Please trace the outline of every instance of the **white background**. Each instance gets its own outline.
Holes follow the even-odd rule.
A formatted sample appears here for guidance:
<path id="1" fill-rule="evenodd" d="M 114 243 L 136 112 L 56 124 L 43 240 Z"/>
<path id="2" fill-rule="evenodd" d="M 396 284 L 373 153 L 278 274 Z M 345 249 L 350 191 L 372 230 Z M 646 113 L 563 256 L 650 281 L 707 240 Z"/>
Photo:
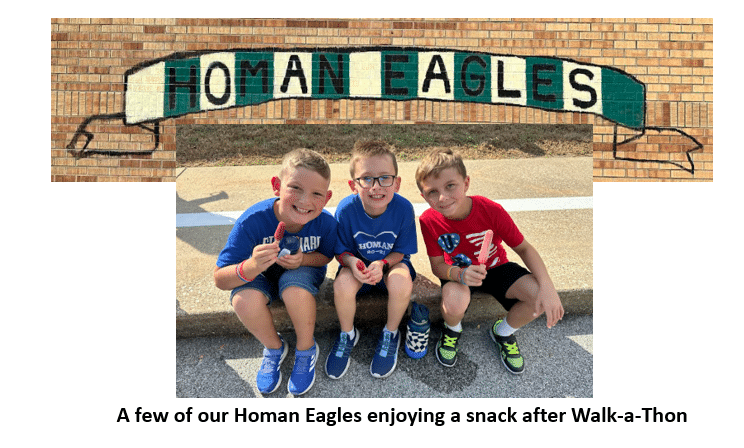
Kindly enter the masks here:
<path id="1" fill-rule="evenodd" d="M 528 446 L 544 443 L 575 446 L 661 443 L 678 446 L 713 445 L 728 441 L 740 427 L 741 385 L 742 253 L 741 218 L 742 143 L 735 131 L 741 126 L 730 94 L 716 98 L 715 183 L 596 183 L 594 191 L 594 399 L 515 400 L 499 399 L 463 400 L 271 400 L 175 399 L 175 325 L 173 301 L 175 289 L 175 184 L 50 184 L 49 161 L 44 125 L 24 128 L 25 124 L 6 120 L 5 176 L 5 250 L 2 339 L 3 394 L 2 421 L 4 438 L 32 446 L 48 446 L 70 442 L 80 446 L 150 446 L 163 443 L 182 446 L 270 443 L 275 445 L 324 444 L 366 446 L 395 443 L 450 445 L 478 441 L 492 444 L 519 443 Z M 338 405 L 351 412 L 388 409 L 437 411 L 504 410 L 510 406 L 520 413 L 540 407 L 570 413 L 570 408 L 611 406 L 613 410 L 639 413 L 642 406 L 687 413 L 687 424 L 469 424 L 389 428 L 364 422 L 330 428 L 320 424 L 258 426 L 249 424 L 115 423 L 121 407 L 131 412 L 139 406 L 151 411 L 233 411 L 235 407 L 302 412 L 306 406 L 333 411 Z M 717 52 L 715 77 L 719 92 L 739 92 L 740 72 L 733 66 L 739 52 Z M 716 45 L 725 48 L 725 33 L 739 25 L 716 18 Z M 45 108 L 23 106 L 14 116 L 45 115 Z M 47 20 L 40 17 L 41 55 L 46 47 Z M 40 87 L 47 85 L 42 57 Z M 31 165 L 39 168 L 23 175 L 16 174 Z M 665 11 L 652 11 L 647 16 L 663 16 Z M 30 104 L 25 97 L 12 104 Z M 65 16 L 89 16 L 72 11 Z"/>

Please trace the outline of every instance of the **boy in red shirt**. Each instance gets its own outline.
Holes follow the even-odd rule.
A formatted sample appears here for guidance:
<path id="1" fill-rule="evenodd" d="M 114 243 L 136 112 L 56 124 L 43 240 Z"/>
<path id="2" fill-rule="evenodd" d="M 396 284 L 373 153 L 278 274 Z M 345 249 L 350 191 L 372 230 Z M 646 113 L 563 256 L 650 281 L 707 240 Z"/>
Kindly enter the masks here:
<path id="1" fill-rule="evenodd" d="M 460 156 L 449 149 L 431 151 L 423 160 L 416 171 L 416 182 L 425 200 L 431 207 L 420 216 L 420 225 L 433 273 L 442 280 L 442 312 L 445 326 L 435 349 L 438 361 L 449 368 L 455 365 L 459 339 L 462 329 L 461 322 L 468 307 L 472 291 L 481 290 L 494 296 L 508 312 L 506 318 L 497 320 L 489 331 L 499 351 L 503 364 L 511 373 L 520 374 L 524 368 L 524 362 L 517 345 L 514 332 L 545 312 L 549 329 L 563 317 L 564 311 L 558 295 L 539 254 L 525 239 L 503 207 L 487 198 L 479 196 L 467 196 L 470 180 Z M 484 264 L 477 262 L 487 230 L 493 230 L 493 239 Z M 502 241 L 511 247 L 520 257 L 528 269 L 508 261 Z"/>

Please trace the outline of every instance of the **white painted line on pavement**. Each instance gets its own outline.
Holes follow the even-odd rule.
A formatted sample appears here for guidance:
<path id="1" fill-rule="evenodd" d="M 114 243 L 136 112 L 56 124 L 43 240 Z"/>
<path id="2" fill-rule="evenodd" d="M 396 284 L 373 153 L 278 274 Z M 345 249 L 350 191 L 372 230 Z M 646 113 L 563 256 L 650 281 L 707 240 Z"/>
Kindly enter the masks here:
<path id="1" fill-rule="evenodd" d="M 504 199 L 494 201 L 500 204 L 509 212 L 587 209 L 593 209 L 593 196 L 587 197 L 568 197 L 546 198 Z M 176 228 L 211 226 L 233 225 L 244 211 L 227 211 L 223 212 L 185 213 L 176 215 Z M 425 203 L 413 203 L 416 216 L 420 216 L 429 206 Z M 334 206 L 325 208 L 332 214 L 336 211 Z"/>
<path id="2" fill-rule="evenodd" d="M 582 335 L 568 336 L 568 338 L 579 345 L 588 352 L 593 355 L 593 333 L 588 335 Z"/>

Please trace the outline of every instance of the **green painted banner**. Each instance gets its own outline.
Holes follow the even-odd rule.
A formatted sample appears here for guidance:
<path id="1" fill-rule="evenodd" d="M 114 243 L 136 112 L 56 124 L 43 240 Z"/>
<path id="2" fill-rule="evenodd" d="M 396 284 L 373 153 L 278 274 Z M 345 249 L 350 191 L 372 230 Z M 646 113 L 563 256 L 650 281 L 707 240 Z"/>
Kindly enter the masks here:
<path id="1" fill-rule="evenodd" d="M 643 129 L 645 121 L 645 86 L 630 75 L 614 68 L 549 57 L 528 57 L 447 50 L 385 47 L 373 49 L 234 50 L 217 52 L 179 53 L 134 67 L 126 73 L 125 124 L 140 124 L 210 110 L 253 105 L 284 98 L 335 99 L 429 100 L 512 105 L 555 111 L 593 113 L 628 128 Z"/>

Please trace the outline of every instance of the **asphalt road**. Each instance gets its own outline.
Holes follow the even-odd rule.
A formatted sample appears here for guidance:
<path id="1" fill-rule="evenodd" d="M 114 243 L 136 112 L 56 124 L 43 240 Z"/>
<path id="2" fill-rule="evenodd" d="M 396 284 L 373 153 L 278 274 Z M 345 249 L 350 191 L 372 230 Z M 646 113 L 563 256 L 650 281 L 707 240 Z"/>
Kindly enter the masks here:
<path id="1" fill-rule="evenodd" d="M 329 380 L 324 371 L 325 359 L 336 335 L 335 331 L 316 332 L 316 340 L 320 348 L 315 384 L 309 392 L 301 397 L 316 398 L 349 397 L 394 397 L 399 398 L 426 397 L 452 397 L 465 398 L 488 397 L 593 397 L 593 316 L 569 314 L 554 328 L 548 330 L 542 317 L 519 330 L 517 336 L 526 367 L 522 375 L 516 376 L 507 372 L 496 354 L 493 343 L 488 335 L 489 322 L 469 322 L 466 315 L 457 364 L 451 369 L 439 364 L 433 352 L 439 332 L 438 324 L 433 326 L 427 355 L 419 360 L 410 359 L 400 347 L 396 371 L 389 378 L 377 379 L 370 375 L 369 368 L 380 328 L 362 328 L 362 338 L 352 353 L 352 363 L 346 375 L 340 380 Z M 282 365 L 283 380 L 278 391 L 264 396 L 256 390 L 255 379 L 262 357 L 262 345 L 254 338 L 249 335 L 177 339 L 176 347 L 176 397 L 261 397 L 274 398 L 291 397 L 286 386 L 294 360 L 292 349 Z M 292 332 L 283 335 L 292 348 L 295 340 Z"/>

